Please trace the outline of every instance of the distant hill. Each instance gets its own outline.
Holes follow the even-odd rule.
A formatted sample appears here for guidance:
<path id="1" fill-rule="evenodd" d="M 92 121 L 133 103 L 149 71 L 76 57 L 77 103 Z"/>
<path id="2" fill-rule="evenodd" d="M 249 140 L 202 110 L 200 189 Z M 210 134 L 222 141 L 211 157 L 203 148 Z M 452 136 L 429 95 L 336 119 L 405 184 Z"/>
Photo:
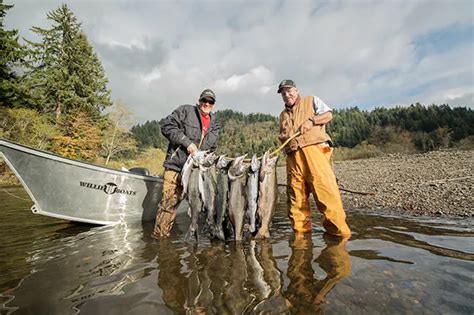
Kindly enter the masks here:
<path id="1" fill-rule="evenodd" d="M 279 145 L 278 136 L 279 127 L 277 118 L 270 115 L 257 113 L 245 114 L 230 110 L 216 111 L 216 117 L 221 127 L 218 152 L 232 156 L 236 156 L 247 153 L 261 155 L 267 150 L 275 148 Z"/>
<path id="2" fill-rule="evenodd" d="M 474 112 L 471 108 L 461 107 L 452 108 L 447 105 L 436 105 L 424 106 L 418 103 L 409 107 L 377 108 L 371 111 L 363 111 L 356 107 L 333 111 L 334 117 L 327 129 L 336 146 L 351 148 L 361 144 L 369 144 L 384 149 L 391 147 L 398 151 L 410 146 L 409 150 L 426 151 L 455 146 L 462 142 L 472 143 L 474 135 Z M 233 156 L 246 153 L 260 155 L 269 149 L 278 147 L 278 118 L 267 114 L 256 113 L 246 114 L 231 110 L 224 110 L 214 112 L 221 128 L 218 153 Z M 162 121 L 153 120 L 133 127 L 131 131 L 135 136 L 141 148 L 154 147 L 166 150 L 168 141 L 161 135 L 160 128 Z"/>
<path id="3" fill-rule="evenodd" d="M 215 116 L 221 128 L 220 133 L 218 153 L 233 156 L 247 153 L 261 155 L 267 150 L 278 146 L 278 119 L 273 116 L 259 113 L 245 114 L 231 110 L 215 111 Z M 161 125 L 163 120 L 158 121 L 154 120 L 132 127 L 131 131 L 138 140 L 140 147 L 155 147 L 166 151 L 168 142 L 161 133 Z"/>

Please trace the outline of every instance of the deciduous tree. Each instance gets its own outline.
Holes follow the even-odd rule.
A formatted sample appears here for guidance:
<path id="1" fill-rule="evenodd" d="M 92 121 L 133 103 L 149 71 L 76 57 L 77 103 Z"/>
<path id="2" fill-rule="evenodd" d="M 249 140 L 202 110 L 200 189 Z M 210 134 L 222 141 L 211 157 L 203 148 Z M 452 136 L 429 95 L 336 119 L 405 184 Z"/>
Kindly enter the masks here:
<path id="1" fill-rule="evenodd" d="M 68 158 L 89 161 L 93 161 L 98 157 L 101 143 L 101 130 L 96 126 L 94 121 L 89 112 L 79 110 L 79 109 L 70 113 L 68 117 L 64 117 L 58 120 L 58 125 L 62 132 L 62 135 L 55 137 L 53 145 L 53 150 L 58 153 Z"/>
<path id="2" fill-rule="evenodd" d="M 115 103 L 111 112 L 107 114 L 107 118 L 106 127 L 103 133 L 102 149 L 105 154 L 106 160 L 104 165 L 108 164 L 111 157 L 121 152 L 130 151 L 136 151 L 137 146 L 137 142 L 129 131 L 131 123 L 132 114 L 125 104 L 119 101 L 120 102 Z"/>

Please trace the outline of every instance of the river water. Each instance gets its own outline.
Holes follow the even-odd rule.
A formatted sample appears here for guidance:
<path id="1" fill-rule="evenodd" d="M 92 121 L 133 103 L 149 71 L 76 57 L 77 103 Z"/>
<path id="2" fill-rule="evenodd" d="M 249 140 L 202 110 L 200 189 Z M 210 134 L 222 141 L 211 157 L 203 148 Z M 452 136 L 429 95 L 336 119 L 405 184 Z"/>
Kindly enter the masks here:
<path id="1" fill-rule="evenodd" d="M 269 241 L 212 242 L 203 234 L 198 245 L 188 245 L 182 239 L 190 221 L 183 211 L 179 214 L 171 237 L 163 241 L 156 241 L 150 237 L 153 226 L 136 222 L 103 227 L 72 223 L 32 214 L 29 209 L 32 204 L 24 190 L 16 188 L 0 191 L 0 314 L 75 314 L 224 314 L 474 314 L 474 219 L 446 220 L 420 219 L 378 215 L 352 211 L 348 213 L 348 222 L 354 234 L 349 240 L 323 236 L 319 214 L 314 220 L 313 235 L 295 239 L 286 216 L 284 202 L 279 202 L 271 231 L 272 237 Z"/>

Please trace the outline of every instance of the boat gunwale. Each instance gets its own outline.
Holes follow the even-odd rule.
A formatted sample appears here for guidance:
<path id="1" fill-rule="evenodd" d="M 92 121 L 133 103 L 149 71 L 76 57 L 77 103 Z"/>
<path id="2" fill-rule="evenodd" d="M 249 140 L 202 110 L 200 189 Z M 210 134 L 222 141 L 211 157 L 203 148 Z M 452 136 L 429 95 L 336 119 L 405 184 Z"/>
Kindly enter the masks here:
<path id="1" fill-rule="evenodd" d="M 1 138 L 0 139 L 0 152 L 2 146 L 15 150 L 34 155 L 43 158 L 49 159 L 61 163 L 72 165 L 83 168 L 111 174 L 123 176 L 124 175 L 139 179 L 150 181 L 160 182 L 163 180 L 161 177 L 148 175 L 143 175 L 131 172 L 114 169 L 103 166 L 99 166 L 91 163 L 79 161 L 64 157 L 58 155 L 47 151 L 41 150 Z M 7 160 L 6 156 L 1 152 L 4 160 Z M 12 165 L 8 165 L 12 168 L 13 170 Z"/>
<path id="2" fill-rule="evenodd" d="M 30 210 L 35 214 L 37 214 L 55 218 L 60 219 L 77 222 L 99 225 L 113 225 L 118 224 L 121 220 L 113 221 L 99 220 L 89 219 L 73 216 L 57 214 L 57 213 L 42 210 L 39 206 L 39 203 L 31 191 L 29 187 L 15 168 L 2 151 L 0 151 L 0 158 L 1 156 L 12 171 L 13 171 L 32 201 L 33 201 L 33 205 Z M 0 139 L 0 146 L 2 144 Z"/>
<path id="3" fill-rule="evenodd" d="M 31 209 L 34 214 L 38 214 L 41 215 L 69 221 L 79 222 L 97 225 L 113 225 L 117 224 L 121 222 L 121 219 L 114 221 L 99 220 L 89 219 L 84 218 L 75 216 L 65 215 L 60 214 L 53 212 L 45 211 L 40 209 L 37 203 L 35 203 L 32 207 Z"/>

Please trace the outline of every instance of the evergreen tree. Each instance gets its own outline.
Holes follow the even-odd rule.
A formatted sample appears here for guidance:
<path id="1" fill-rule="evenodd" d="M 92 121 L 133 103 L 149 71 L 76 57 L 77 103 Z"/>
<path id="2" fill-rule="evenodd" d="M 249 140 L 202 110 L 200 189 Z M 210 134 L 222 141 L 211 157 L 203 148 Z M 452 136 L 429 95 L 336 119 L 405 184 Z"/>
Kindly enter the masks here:
<path id="1" fill-rule="evenodd" d="M 352 148 L 358 146 L 382 148 L 385 152 L 411 152 L 417 150 L 424 151 L 450 147 L 455 143 L 474 134 L 474 110 L 463 107 L 451 109 L 448 105 L 437 106 L 433 105 L 426 107 L 420 104 L 416 104 L 408 107 L 377 108 L 371 111 L 363 111 L 356 107 L 333 111 L 333 119 L 328 125 L 327 129 L 334 143 L 339 146 Z M 254 113 L 246 115 L 229 109 L 215 112 L 215 116 L 221 127 L 220 131 L 218 153 L 233 156 L 245 153 L 262 155 L 266 150 L 277 148 L 280 144 L 277 138 L 279 126 L 278 119 L 270 115 Z M 148 121 L 144 124 L 134 126 L 131 130 L 135 136 L 141 148 L 153 146 L 166 151 L 167 141 L 161 134 L 159 121 Z"/>
<path id="2" fill-rule="evenodd" d="M 14 68 L 19 68 L 19 63 L 22 59 L 23 53 L 22 47 L 18 41 L 18 30 L 12 30 L 8 31 L 4 29 L 4 18 L 8 10 L 14 6 L 12 5 L 3 4 L 3 0 L 0 0 L 0 106 L 13 107 L 22 105 L 22 99 L 19 87 L 19 77 Z"/>
<path id="3" fill-rule="evenodd" d="M 103 68 L 99 60 L 81 29 L 81 25 L 67 6 L 63 4 L 59 8 L 48 13 L 47 18 L 52 21 L 52 26 L 48 29 L 33 26 L 32 30 L 43 39 L 38 43 L 27 41 L 30 48 L 30 58 L 28 64 L 28 70 L 27 83 L 34 98 L 39 108 L 46 112 L 54 112 L 57 120 L 64 114 L 77 110 L 88 112 L 94 118 L 98 118 L 101 111 L 107 106 L 111 105 L 110 92 L 106 86 L 108 81 L 105 76 Z"/>

